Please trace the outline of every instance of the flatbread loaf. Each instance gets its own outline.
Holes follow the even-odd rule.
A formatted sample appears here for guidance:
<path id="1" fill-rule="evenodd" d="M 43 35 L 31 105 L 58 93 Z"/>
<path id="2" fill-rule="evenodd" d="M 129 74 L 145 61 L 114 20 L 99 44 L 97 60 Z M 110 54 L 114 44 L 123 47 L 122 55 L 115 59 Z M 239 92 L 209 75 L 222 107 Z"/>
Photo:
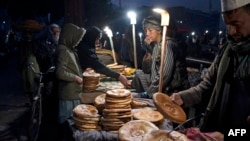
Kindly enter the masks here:
<path id="1" fill-rule="evenodd" d="M 153 100 L 156 107 L 158 111 L 162 113 L 163 116 L 173 122 L 180 124 L 186 121 L 187 116 L 186 115 L 184 111 L 180 106 L 173 102 L 172 102 L 171 98 L 167 95 L 163 93 L 158 92 L 153 95 Z"/>
<path id="2" fill-rule="evenodd" d="M 96 107 L 92 105 L 84 104 L 80 104 L 78 105 L 73 109 L 73 113 L 75 117 L 80 118 L 93 118 L 100 117 L 100 114 L 99 116 L 98 111 Z"/>
<path id="3" fill-rule="evenodd" d="M 144 109 L 139 109 L 135 112 L 133 113 L 133 117 L 136 119 L 140 120 L 144 120 L 152 122 L 158 122 L 163 120 L 164 118 L 162 114 L 158 111 L 152 109 L 146 108 L 142 108 Z"/>
<path id="4" fill-rule="evenodd" d="M 154 130 L 159 130 L 159 128 L 155 125 L 152 123 L 148 121 L 142 120 L 133 120 L 124 124 L 119 130 L 118 136 L 121 141 L 141 141 L 144 135 Z"/>

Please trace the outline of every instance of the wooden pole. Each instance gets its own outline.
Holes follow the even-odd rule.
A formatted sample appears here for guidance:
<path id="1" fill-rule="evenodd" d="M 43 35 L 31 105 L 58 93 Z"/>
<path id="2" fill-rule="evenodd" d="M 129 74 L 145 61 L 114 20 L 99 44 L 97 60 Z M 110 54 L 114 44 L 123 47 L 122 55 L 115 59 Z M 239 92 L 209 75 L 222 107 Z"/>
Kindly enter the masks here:
<path id="1" fill-rule="evenodd" d="M 167 27 L 165 26 L 163 26 L 163 30 L 162 41 L 161 54 L 161 58 L 160 71 L 159 86 L 159 90 L 157 91 L 162 92 L 163 75 L 164 63 L 165 63 L 164 60 L 166 54 L 165 53 L 166 49 L 165 45 L 166 47 L 166 37 Z"/>
<path id="2" fill-rule="evenodd" d="M 114 63 L 117 64 L 116 56 L 115 53 L 114 46 L 113 42 L 112 37 L 109 37 L 111 48 L 114 60 Z"/>
<path id="3" fill-rule="evenodd" d="M 165 53 L 167 48 L 166 45 L 166 39 L 167 27 L 169 24 L 169 13 L 167 11 L 160 9 L 154 9 L 154 11 L 160 13 L 161 15 L 161 25 L 163 26 L 162 37 L 161 55 L 161 56 L 160 73 L 159 71 L 160 75 L 159 80 L 159 87 L 158 91 L 161 92 L 162 92 L 163 75 L 163 72 L 165 61 L 164 61 L 166 53 Z"/>
<path id="4" fill-rule="evenodd" d="M 133 36 L 133 40 L 134 54 L 134 61 L 135 69 L 139 68 L 138 67 L 137 62 L 137 50 L 136 43 L 135 30 L 135 24 L 132 24 L 132 30 Z"/>

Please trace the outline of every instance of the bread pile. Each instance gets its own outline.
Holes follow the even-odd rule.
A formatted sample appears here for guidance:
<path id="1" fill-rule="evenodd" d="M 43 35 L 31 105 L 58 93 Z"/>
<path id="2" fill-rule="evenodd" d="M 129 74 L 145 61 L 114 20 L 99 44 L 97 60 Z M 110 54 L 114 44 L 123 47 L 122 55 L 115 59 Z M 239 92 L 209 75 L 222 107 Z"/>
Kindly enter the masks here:
<path id="1" fill-rule="evenodd" d="M 100 81 L 100 74 L 95 72 L 95 71 L 91 69 L 87 69 L 83 74 L 83 92 L 89 92 L 93 91 L 97 89 Z"/>
<path id="2" fill-rule="evenodd" d="M 102 112 L 105 107 L 105 101 L 106 93 L 102 93 L 104 94 L 101 94 L 95 97 L 93 104 L 97 109 L 99 112 L 100 114 Z"/>
<path id="3" fill-rule="evenodd" d="M 107 65 L 107 67 L 108 67 L 114 71 L 120 73 L 124 73 L 124 71 L 126 66 L 124 65 L 113 64 L 111 65 Z"/>
<path id="4" fill-rule="evenodd" d="M 150 108 L 141 108 L 143 109 L 138 109 L 134 111 L 136 112 L 133 112 L 133 118 L 136 120 L 145 120 L 153 123 L 157 126 L 159 127 L 163 122 L 164 121 L 164 117 L 163 116 L 160 112 Z"/>
<path id="5" fill-rule="evenodd" d="M 118 131 L 126 122 L 130 121 L 132 117 L 131 108 L 131 94 L 129 90 L 123 89 L 117 89 L 113 90 L 110 90 L 106 92 L 104 108 L 102 112 L 101 124 L 104 130 L 109 131 L 114 133 L 118 133 Z"/>
<path id="6" fill-rule="evenodd" d="M 98 110 L 100 112 L 102 112 L 105 107 L 105 103 L 106 93 L 102 93 L 104 94 L 101 94 L 95 97 L 93 104 Z M 148 104 L 147 103 L 142 101 L 138 101 L 134 99 L 131 99 L 131 107 L 132 109 L 143 108 L 148 107 Z"/>
<path id="7" fill-rule="evenodd" d="M 73 110 L 73 118 L 77 129 L 82 130 L 88 131 L 89 130 L 99 130 L 102 128 L 99 126 L 100 116 L 98 113 L 98 111 L 95 106 L 84 104 L 79 104 L 81 105 L 77 105 Z"/>

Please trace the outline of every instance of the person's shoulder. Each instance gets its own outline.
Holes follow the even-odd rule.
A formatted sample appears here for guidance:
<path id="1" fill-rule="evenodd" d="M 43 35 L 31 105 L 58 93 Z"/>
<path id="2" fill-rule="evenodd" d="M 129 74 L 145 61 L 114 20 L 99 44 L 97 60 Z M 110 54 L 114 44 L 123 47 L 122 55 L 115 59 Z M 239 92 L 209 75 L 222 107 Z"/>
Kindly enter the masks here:
<path id="1" fill-rule="evenodd" d="M 66 46 L 64 45 L 63 45 L 58 45 L 58 46 L 57 50 L 60 51 L 65 51 L 70 49 Z"/>

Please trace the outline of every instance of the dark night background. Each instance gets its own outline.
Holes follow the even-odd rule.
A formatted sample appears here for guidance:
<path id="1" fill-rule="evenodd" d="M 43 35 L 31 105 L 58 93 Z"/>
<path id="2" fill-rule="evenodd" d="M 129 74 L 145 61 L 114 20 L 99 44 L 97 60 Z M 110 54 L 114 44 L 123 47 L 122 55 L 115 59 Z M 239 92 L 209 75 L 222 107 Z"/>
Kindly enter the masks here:
<path id="1" fill-rule="evenodd" d="M 22 18 L 31 18 L 35 17 L 44 16 L 48 14 L 49 13 L 53 13 L 53 14 L 55 17 L 56 18 L 60 17 L 64 15 L 64 4 L 62 0 L 1 0 L 0 5 L 1 6 L 0 8 L 6 8 L 8 9 L 9 17 L 10 15 L 11 19 Z"/>
<path id="2" fill-rule="evenodd" d="M 8 14 L 6 18 L 6 14 L 0 14 L 0 21 L 4 21 L 3 20 L 12 22 L 19 21 L 25 19 L 35 19 L 40 22 L 44 22 L 48 24 L 48 15 L 50 12 L 50 23 L 55 22 L 61 24 L 67 17 L 67 15 L 65 11 L 72 11 L 71 15 L 68 17 L 73 18 L 80 23 L 74 23 L 82 26 L 86 26 L 95 25 L 101 28 L 108 26 L 115 31 L 124 32 L 125 29 L 130 26 L 130 22 L 127 15 L 128 8 L 120 7 L 112 3 L 111 0 L 73 0 L 75 1 L 67 0 L 0 0 L 0 9 Z M 189 9 L 185 7 L 177 7 L 173 10 L 175 15 L 186 24 L 185 27 L 189 26 L 189 31 L 194 30 L 201 32 L 204 32 L 205 28 L 210 28 L 210 31 L 216 31 L 220 28 L 220 16 L 219 12 L 213 11 L 209 13 L 204 12 L 193 9 Z M 134 9 L 137 14 L 137 22 L 136 26 L 141 32 L 141 24 L 142 18 L 146 17 L 152 13 L 152 6 L 145 6 L 141 5 L 141 6 Z M 77 5 L 78 2 L 81 3 L 81 7 Z M 66 4 L 72 4 L 71 6 Z"/>

